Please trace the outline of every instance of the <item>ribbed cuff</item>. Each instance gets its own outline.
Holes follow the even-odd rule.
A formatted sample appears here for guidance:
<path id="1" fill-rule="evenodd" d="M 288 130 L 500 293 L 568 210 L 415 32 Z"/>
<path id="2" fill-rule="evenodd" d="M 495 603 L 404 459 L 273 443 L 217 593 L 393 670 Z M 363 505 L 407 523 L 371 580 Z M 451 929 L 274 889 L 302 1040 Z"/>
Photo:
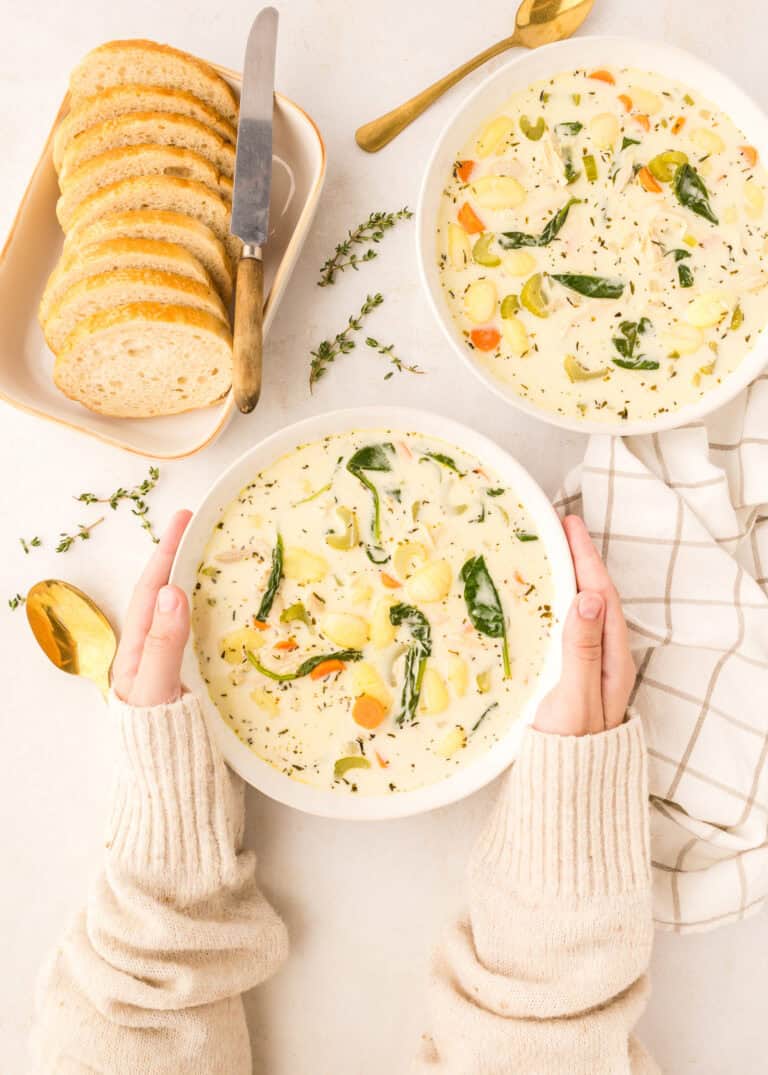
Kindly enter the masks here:
<path id="1" fill-rule="evenodd" d="M 646 752 L 641 721 L 633 719 L 611 731 L 578 737 L 562 737 L 527 729 L 521 753 L 509 776 L 495 812 L 476 849 L 475 866 L 500 872 L 515 889 L 528 891 L 533 895 L 587 899 L 601 895 L 614 895 L 650 885 Z"/>
<path id="2" fill-rule="evenodd" d="M 108 838 L 108 857 L 137 877 L 149 880 L 191 899 L 227 881 L 233 870 L 242 837 L 243 821 L 242 783 L 232 778 L 207 727 L 194 694 L 186 694 L 174 703 L 152 707 L 131 707 L 111 693 L 110 710 L 116 719 L 119 744 L 117 783 Z"/>

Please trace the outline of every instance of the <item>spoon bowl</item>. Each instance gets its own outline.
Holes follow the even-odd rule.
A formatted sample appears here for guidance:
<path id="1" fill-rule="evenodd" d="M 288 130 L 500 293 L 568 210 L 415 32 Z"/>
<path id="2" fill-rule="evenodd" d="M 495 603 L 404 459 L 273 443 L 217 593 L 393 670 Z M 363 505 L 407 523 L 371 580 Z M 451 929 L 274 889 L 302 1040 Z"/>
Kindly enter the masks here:
<path id="1" fill-rule="evenodd" d="M 376 152 L 391 141 L 449 89 L 488 60 L 516 46 L 532 49 L 568 38 L 580 27 L 591 11 L 595 0 L 522 0 L 516 14 L 515 30 L 512 35 L 496 43 L 404 103 L 382 116 L 358 128 L 355 136 L 358 146 L 369 152 Z"/>
<path id="2" fill-rule="evenodd" d="M 517 12 L 515 22 L 516 28 L 515 33 L 516 43 L 530 49 L 540 47 L 572 36 L 588 16 L 594 4 L 594 0 L 523 0 Z"/>
<path id="3" fill-rule="evenodd" d="M 37 583 L 29 590 L 26 600 L 27 619 L 34 636 L 44 653 L 55 666 L 66 673 L 81 676 L 93 681 L 105 695 L 109 688 L 109 672 L 117 647 L 116 635 L 106 616 L 88 596 L 76 587 L 61 580 L 49 579 Z"/>

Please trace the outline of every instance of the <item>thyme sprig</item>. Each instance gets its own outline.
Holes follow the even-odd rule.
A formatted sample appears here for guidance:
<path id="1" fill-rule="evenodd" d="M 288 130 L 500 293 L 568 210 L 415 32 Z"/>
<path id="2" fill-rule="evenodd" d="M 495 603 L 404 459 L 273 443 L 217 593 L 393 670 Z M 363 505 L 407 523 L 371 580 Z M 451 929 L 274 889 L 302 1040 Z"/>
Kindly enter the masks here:
<path id="1" fill-rule="evenodd" d="M 331 340 L 325 340 L 320 343 L 315 351 L 310 352 L 312 357 L 309 380 L 310 391 L 312 391 L 317 381 L 324 376 L 328 368 L 340 354 L 345 354 L 354 349 L 356 344 L 351 334 L 361 330 L 363 321 L 374 309 L 382 304 L 384 300 L 380 292 L 373 295 L 368 295 L 363 303 L 357 316 L 350 316 L 346 327 Z"/>
<path id="2" fill-rule="evenodd" d="M 91 536 L 91 531 L 97 526 L 104 521 L 104 515 L 89 525 L 81 524 L 78 525 L 78 530 L 74 533 L 68 534 L 65 532 L 60 533 L 60 539 L 58 544 L 55 549 L 55 553 L 63 553 L 69 550 L 77 540 L 89 540 Z"/>
<path id="3" fill-rule="evenodd" d="M 112 510 L 116 510 L 121 502 L 127 500 L 132 502 L 132 514 L 140 519 L 140 524 L 148 533 L 154 544 L 159 541 L 154 531 L 148 515 L 149 507 L 145 499 L 150 492 L 155 488 L 160 475 L 159 467 L 150 467 L 148 477 L 131 489 L 120 487 L 108 497 L 101 498 L 90 492 L 82 493 L 74 498 L 79 502 L 88 504 L 107 503 Z"/>
<path id="4" fill-rule="evenodd" d="M 28 541 L 22 537 L 18 538 L 25 554 L 28 555 L 32 547 L 36 548 L 42 546 L 42 541 L 39 536 L 35 536 Z"/>
<path id="5" fill-rule="evenodd" d="M 11 610 L 15 610 L 24 605 L 26 601 L 26 597 L 18 593 L 13 597 L 8 600 L 8 605 Z"/>
<path id="6" fill-rule="evenodd" d="M 324 287 L 333 284 L 337 273 L 350 267 L 357 271 L 360 263 L 372 260 L 378 256 L 378 252 L 370 245 L 362 256 L 354 252 L 353 247 L 357 245 L 376 244 L 380 242 L 386 232 L 395 226 L 400 221 L 409 219 L 414 215 L 406 206 L 395 212 L 384 212 L 380 211 L 371 213 L 365 222 L 348 232 L 347 238 L 338 244 L 333 255 L 321 266 L 318 286 Z"/>
<path id="7" fill-rule="evenodd" d="M 366 345 L 375 350 L 379 354 L 387 358 L 394 368 L 386 373 L 384 379 L 390 379 L 393 375 L 395 371 L 402 372 L 406 372 L 418 375 L 424 374 L 426 371 L 415 364 L 407 364 L 394 353 L 394 344 L 384 345 L 374 338 L 369 336 L 365 341 Z"/>

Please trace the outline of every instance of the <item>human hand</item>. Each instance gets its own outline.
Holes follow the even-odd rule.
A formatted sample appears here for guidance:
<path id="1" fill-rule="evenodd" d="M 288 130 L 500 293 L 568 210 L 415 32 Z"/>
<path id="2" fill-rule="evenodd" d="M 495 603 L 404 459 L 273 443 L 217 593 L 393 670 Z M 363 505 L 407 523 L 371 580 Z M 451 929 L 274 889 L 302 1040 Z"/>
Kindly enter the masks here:
<path id="1" fill-rule="evenodd" d="M 189 633 L 189 607 L 186 595 L 181 589 L 167 584 L 174 557 L 182 535 L 191 517 L 191 511 L 178 511 L 174 515 L 134 589 L 122 635 L 112 667 L 112 686 L 119 698 L 133 706 L 151 706 L 176 701 L 181 693 L 180 671 L 183 652 Z"/>
<path id="2" fill-rule="evenodd" d="M 578 592 L 566 620 L 563 636 L 563 661 L 560 681 L 540 705 L 533 726 L 540 731 L 559 735 L 578 736 L 612 729 L 623 722 L 636 673 L 628 642 L 628 633 L 618 594 L 594 546 L 583 521 L 575 516 L 568 516 L 563 523 L 574 564 Z"/>

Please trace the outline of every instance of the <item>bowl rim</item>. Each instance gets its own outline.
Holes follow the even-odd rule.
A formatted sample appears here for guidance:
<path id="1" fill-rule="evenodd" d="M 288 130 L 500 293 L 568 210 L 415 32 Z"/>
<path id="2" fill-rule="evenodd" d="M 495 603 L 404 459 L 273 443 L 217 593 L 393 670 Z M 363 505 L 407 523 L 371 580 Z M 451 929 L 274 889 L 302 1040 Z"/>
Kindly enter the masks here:
<path id="1" fill-rule="evenodd" d="M 701 92 L 711 98 L 715 94 L 709 87 L 709 79 L 718 82 L 740 100 L 738 112 L 752 113 L 750 121 L 763 123 L 762 137 L 751 140 L 760 145 L 763 159 L 768 160 L 768 116 L 755 99 L 718 68 L 687 50 L 650 38 L 592 34 L 574 37 L 529 51 L 522 51 L 487 75 L 455 108 L 435 139 L 422 179 L 417 203 L 415 236 L 420 280 L 433 314 L 452 350 L 483 384 L 508 405 L 547 424 L 585 435 L 596 434 L 625 437 L 660 432 L 699 422 L 714 411 L 726 405 L 758 377 L 768 363 L 768 323 L 762 329 L 741 361 L 722 382 L 699 399 L 664 415 L 652 418 L 617 422 L 582 420 L 548 411 L 519 396 L 477 363 L 458 338 L 453 320 L 433 280 L 435 222 L 427 219 L 427 207 L 440 157 L 455 128 L 475 103 L 505 78 L 511 70 L 540 64 L 542 55 L 552 56 L 551 76 L 568 68 L 568 56 L 599 46 L 608 52 L 628 49 L 639 53 L 647 49 L 648 61 L 634 60 L 631 65 L 639 66 L 646 61 L 649 71 L 654 72 L 654 57 L 664 56 L 671 67 L 675 62 L 687 70 L 692 65 L 698 72 L 692 80 L 687 75 L 677 80 L 703 86 Z M 729 108 L 726 112 L 741 129 L 741 118 Z"/>
<path id="2" fill-rule="evenodd" d="M 197 665 L 192 631 L 184 653 L 182 676 L 187 688 L 198 696 L 205 719 L 227 763 L 248 783 L 279 802 L 316 816 L 349 820 L 385 820 L 414 815 L 453 803 L 482 788 L 507 768 L 515 758 L 525 726 L 531 722 L 541 698 L 554 686 L 560 674 L 560 640 L 563 621 L 576 591 L 573 568 L 564 531 L 548 497 L 524 467 L 506 449 L 470 427 L 430 411 L 382 405 L 328 411 L 305 418 L 277 430 L 250 447 L 221 472 L 202 497 L 178 547 L 171 573 L 171 582 L 191 593 L 202 550 L 218 517 L 255 473 L 299 445 L 335 433 L 385 428 L 439 437 L 488 462 L 504 481 L 513 486 L 534 519 L 541 539 L 545 542 L 555 585 L 553 604 L 555 619 L 549 646 L 538 684 L 519 718 L 490 749 L 443 780 L 415 790 L 385 795 L 361 795 L 341 794 L 303 784 L 283 774 L 250 750 L 227 724 L 209 695 Z"/>

